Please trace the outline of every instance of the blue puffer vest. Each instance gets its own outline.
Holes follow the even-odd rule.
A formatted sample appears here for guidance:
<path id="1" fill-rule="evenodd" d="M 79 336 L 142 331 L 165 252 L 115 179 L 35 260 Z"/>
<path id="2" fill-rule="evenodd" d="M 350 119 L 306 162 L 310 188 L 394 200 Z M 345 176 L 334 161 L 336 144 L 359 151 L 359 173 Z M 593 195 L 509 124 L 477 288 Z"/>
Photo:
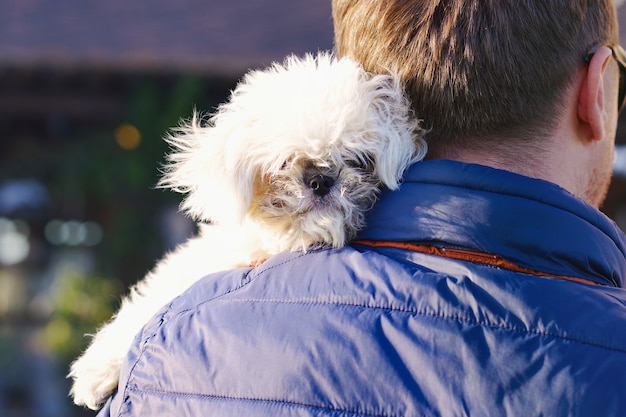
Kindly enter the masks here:
<path id="1" fill-rule="evenodd" d="M 384 193 L 369 217 L 369 226 L 360 237 L 361 243 L 340 249 L 278 255 L 255 269 L 243 269 L 207 276 L 161 311 L 141 332 L 123 367 L 119 390 L 101 412 L 100 416 L 361 416 L 365 417 L 492 416 L 626 416 L 626 293 L 621 287 L 626 276 L 625 237 L 611 220 L 554 184 L 480 166 L 446 161 L 425 161 L 411 167 L 400 190 Z"/>

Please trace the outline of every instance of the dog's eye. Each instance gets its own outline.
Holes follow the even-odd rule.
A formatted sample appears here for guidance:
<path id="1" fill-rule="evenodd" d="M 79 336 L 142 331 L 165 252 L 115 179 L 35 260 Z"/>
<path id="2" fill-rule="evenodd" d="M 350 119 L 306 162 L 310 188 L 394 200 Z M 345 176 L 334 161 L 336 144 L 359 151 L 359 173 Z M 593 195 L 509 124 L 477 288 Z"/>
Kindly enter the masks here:
<path id="1" fill-rule="evenodd" d="M 369 161 L 355 160 L 348 160 L 347 162 L 346 160 L 346 165 L 351 168 L 358 169 L 367 170 L 369 165 Z"/>

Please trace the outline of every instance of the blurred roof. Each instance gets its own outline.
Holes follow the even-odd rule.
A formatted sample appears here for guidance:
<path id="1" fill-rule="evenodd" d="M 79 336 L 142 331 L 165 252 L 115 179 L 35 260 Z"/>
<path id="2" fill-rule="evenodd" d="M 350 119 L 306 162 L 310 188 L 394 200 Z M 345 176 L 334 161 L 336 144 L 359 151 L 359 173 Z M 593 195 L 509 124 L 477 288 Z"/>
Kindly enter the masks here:
<path id="1" fill-rule="evenodd" d="M 329 0 L 151 0 L 145 1 L 111 0 L 0 0 L 0 66 L 104 67 L 126 69 L 162 69 L 193 71 L 241 72 L 249 67 L 266 65 L 291 53 L 299 54 L 332 48 L 332 20 Z"/>
<path id="2" fill-rule="evenodd" d="M 251 67 L 264 66 L 291 53 L 299 54 L 332 48 L 332 25 L 330 0 L 151 0 L 145 1 L 115 0 L 0 0 L 0 66 L 89 67 L 128 69 L 221 72 L 227 74 L 240 73 Z M 620 38 L 626 44 L 626 7 L 618 8 L 621 23 Z M 621 6 L 624 0 L 615 0 Z"/>

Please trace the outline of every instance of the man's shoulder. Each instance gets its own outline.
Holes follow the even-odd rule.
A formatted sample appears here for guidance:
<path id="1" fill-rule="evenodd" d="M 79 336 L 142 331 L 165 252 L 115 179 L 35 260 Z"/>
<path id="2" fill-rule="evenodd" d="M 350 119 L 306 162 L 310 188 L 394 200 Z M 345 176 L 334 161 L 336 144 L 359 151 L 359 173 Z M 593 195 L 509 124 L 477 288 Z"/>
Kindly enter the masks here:
<path id="1" fill-rule="evenodd" d="M 281 299 L 295 302 L 314 299 L 322 302 L 340 296 L 354 298 L 370 298 L 381 291 L 390 290 L 389 281 L 411 281 L 414 273 L 421 266 L 413 264 L 398 264 L 395 260 L 379 254 L 364 254 L 350 246 L 337 249 L 325 248 L 303 252 L 293 252 L 278 254 L 257 267 L 235 269 L 211 274 L 198 281 L 179 297 L 172 302 L 168 309 L 168 315 L 175 314 L 188 310 L 202 307 L 207 304 L 241 300 Z"/>
<path id="2" fill-rule="evenodd" d="M 614 328 L 626 325 L 626 290 L 595 285 L 585 285 L 554 278 L 532 276 L 468 262 L 457 261 L 426 255 L 414 254 L 404 257 L 377 251 L 347 246 L 340 249 L 323 249 L 300 253 L 284 253 L 271 258 L 257 268 L 243 268 L 212 274 L 200 280 L 165 309 L 161 321 L 172 321 L 183 314 L 192 319 L 194 313 L 201 310 L 214 310 L 229 304 L 267 304 L 316 305 L 318 313 L 339 306 L 357 306 L 361 308 L 395 312 L 416 317 L 438 317 L 445 320 L 521 333 L 538 334 L 557 339 L 567 339 L 626 352 L 626 334 Z"/>
<path id="3" fill-rule="evenodd" d="M 626 322 L 626 298 L 623 291 L 548 278 L 527 276 L 495 268 L 419 254 L 409 257 L 347 247 L 277 255 L 258 267 L 224 272 L 205 277 L 165 309 L 146 342 L 127 363 L 125 397 L 118 399 L 134 406 L 157 403 L 165 409 L 173 410 L 182 402 L 197 414 L 215 414 L 230 406 L 222 415 L 242 415 L 240 407 L 249 407 L 256 415 L 344 415 L 431 415 L 442 407 L 459 416 L 470 399 L 472 409 L 491 407 L 496 414 L 504 414 L 503 403 L 495 393 L 505 385 L 507 402 L 528 406 L 539 392 L 551 391 L 558 400 L 540 404 L 547 414 L 558 413 L 563 399 L 577 405 L 580 399 L 565 397 L 573 392 L 583 392 L 585 412 L 608 403 L 621 411 L 626 408 L 620 389 L 599 390 L 602 381 L 625 382 L 626 338 L 620 330 Z M 430 391 L 429 386 L 448 386 L 446 391 Z M 527 384 L 519 384 L 520 375 L 528 375 Z"/>

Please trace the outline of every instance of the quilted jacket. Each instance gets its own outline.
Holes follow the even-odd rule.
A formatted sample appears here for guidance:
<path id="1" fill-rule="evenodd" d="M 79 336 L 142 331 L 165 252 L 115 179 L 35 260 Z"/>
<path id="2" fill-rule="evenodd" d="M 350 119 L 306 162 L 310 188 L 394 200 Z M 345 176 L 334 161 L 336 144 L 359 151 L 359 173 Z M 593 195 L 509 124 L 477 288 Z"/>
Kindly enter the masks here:
<path id="1" fill-rule="evenodd" d="M 327 249 L 278 255 L 260 266 L 207 276 L 167 306 L 142 330 L 123 366 L 119 389 L 102 410 L 100 416 L 307 416 L 348 417 L 503 416 L 626 416 L 626 293 L 623 287 L 626 274 L 626 240 L 619 228 L 604 215 L 554 184 L 481 166 L 448 161 L 425 161 L 412 166 L 399 191 L 385 192 L 369 216 L 368 227 L 354 243 L 339 250 Z"/>

